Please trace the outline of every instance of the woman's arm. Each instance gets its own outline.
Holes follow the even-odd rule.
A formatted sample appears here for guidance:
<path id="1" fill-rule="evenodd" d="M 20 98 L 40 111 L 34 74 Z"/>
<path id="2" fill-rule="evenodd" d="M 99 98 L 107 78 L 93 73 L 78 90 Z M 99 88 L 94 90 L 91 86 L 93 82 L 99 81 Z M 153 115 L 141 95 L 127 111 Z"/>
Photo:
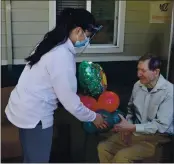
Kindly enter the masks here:
<path id="1" fill-rule="evenodd" d="M 49 61 L 51 61 L 47 67 L 48 73 L 49 73 L 51 82 L 55 92 L 59 100 L 67 111 L 68 111 L 74 116 L 81 121 L 94 121 L 96 117 L 96 113 L 92 111 L 83 105 L 80 100 L 79 96 L 76 94 L 77 90 L 77 81 L 75 73 L 73 57 L 71 53 L 67 54 L 68 50 L 61 48 L 63 49 L 60 48 L 58 52 L 56 51 L 50 53 L 55 53 L 53 54 L 49 54 L 52 55 L 52 60 Z"/>

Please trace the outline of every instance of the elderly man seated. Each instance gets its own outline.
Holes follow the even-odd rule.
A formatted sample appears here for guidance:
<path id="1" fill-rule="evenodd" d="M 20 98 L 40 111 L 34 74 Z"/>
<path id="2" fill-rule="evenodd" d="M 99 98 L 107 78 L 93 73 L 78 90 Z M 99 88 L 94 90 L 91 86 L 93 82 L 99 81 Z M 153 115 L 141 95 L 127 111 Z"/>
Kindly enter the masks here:
<path id="1" fill-rule="evenodd" d="M 159 144 L 167 142 L 170 140 L 168 134 L 174 134 L 174 117 L 174 109 L 173 105 L 174 97 L 173 85 L 168 81 L 160 74 L 160 70 L 161 62 L 158 57 L 157 57 L 152 54 L 148 53 L 140 58 L 138 64 L 137 71 L 139 81 L 135 83 L 130 100 L 128 104 L 128 113 L 126 119 L 120 116 L 122 120 L 119 124 L 115 125 L 113 131 L 118 133 L 113 133 L 106 141 L 102 141 L 98 146 L 98 153 L 100 162 L 102 163 L 106 162 L 127 163 L 153 156 L 154 155 L 156 146 Z"/>

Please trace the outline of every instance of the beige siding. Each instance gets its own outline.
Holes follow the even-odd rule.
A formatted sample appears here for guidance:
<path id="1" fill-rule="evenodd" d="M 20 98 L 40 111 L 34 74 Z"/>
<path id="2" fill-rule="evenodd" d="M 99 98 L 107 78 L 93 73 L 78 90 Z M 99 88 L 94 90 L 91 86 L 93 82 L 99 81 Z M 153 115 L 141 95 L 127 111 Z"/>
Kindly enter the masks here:
<path id="1" fill-rule="evenodd" d="M 11 1 L 12 15 L 12 31 L 13 37 L 12 35 L 13 43 L 13 55 L 15 59 L 22 59 L 29 55 L 29 54 L 34 46 L 41 40 L 46 32 L 48 32 L 49 24 L 49 1 Z M 2 9 L 2 38 L 2 59 L 5 60 L 6 58 L 6 54 L 5 33 L 6 35 L 5 26 L 5 8 L 1 7 Z"/>
<path id="2" fill-rule="evenodd" d="M 163 24 L 150 24 L 149 21 L 150 5 L 149 1 L 127 1 L 126 8 L 125 38 L 124 51 L 125 52 L 116 54 L 116 55 L 135 56 L 139 56 L 143 54 L 148 51 L 152 51 L 164 56 L 168 55 L 167 54 L 168 41 L 169 37 L 170 22 Z M 29 55 L 32 49 L 42 38 L 44 34 L 48 31 L 49 21 L 49 1 L 12 1 L 12 22 L 13 44 L 13 51 L 15 59 L 22 59 Z M 2 6 L 2 59 L 6 59 L 5 56 L 6 51 L 5 48 L 5 22 L 4 9 Z"/>
<path id="3" fill-rule="evenodd" d="M 48 1 L 39 1 L 41 2 L 37 1 L 24 1 L 18 0 L 20 1 L 12 1 L 12 8 L 15 9 L 34 9 L 39 10 L 40 9 L 44 9 L 48 10 Z"/>
<path id="4" fill-rule="evenodd" d="M 127 6 L 126 15 L 126 19 L 125 19 L 127 23 L 130 22 L 140 22 L 138 23 L 143 22 L 147 22 L 149 20 L 148 13 L 147 14 L 148 11 L 147 9 L 147 13 L 146 11 L 135 11 L 129 10 L 129 6 Z M 127 4 L 131 3 L 131 1 L 129 2 L 127 2 Z"/>
<path id="5" fill-rule="evenodd" d="M 37 22 L 48 21 L 48 19 L 49 13 L 48 15 L 49 10 L 47 9 L 12 9 L 12 18 L 13 22 Z M 14 2 L 15 4 L 15 1 Z"/>
<path id="6" fill-rule="evenodd" d="M 1 60 L 6 60 L 7 59 L 6 54 L 7 50 L 6 52 L 6 48 L 2 47 L 1 48 Z"/>
<path id="7" fill-rule="evenodd" d="M 27 55 L 28 57 L 31 52 L 33 48 L 32 46 L 27 46 L 29 47 L 25 46 L 22 46 L 24 47 L 14 47 L 13 50 L 14 55 L 15 53 L 15 58 L 18 59 L 23 59 L 27 57 Z"/>
<path id="8" fill-rule="evenodd" d="M 149 3 L 148 5 L 147 1 L 144 1 L 140 0 L 142 1 L 137 2 L 139 1 L 132 1 L 130 4 L 128 1 L 127 6 L 127 7 L 129 10 L 130 11 L 141 11 L 139 12 L 145 11 L 146 12 L 149 8 Z"/>
<path id="9" fill-rule="evenodd" d="M 13 22 L 12 24 L 13 28 L 13 34 L 16 35 L 31 35 L 29 34 L 36 35 L 41 35 L 45 34 L 48 30 L 48 21 L 45 21 L 41 22 L 19 22 L 21 23 L 17 22 Z"/>
<path id="10" fill-rule="evenodd" d="M 1 35 L 2 35 L 6 34 L 5 27 L 5 22 L 3 21 L 1 21 Z M 2 14 L 2 11 L 1 12 Z"/>
<path id="11" fill-rule="evenodd" d="M 150 1 L 127 1 L 126 8 L 126 13 L 125 34 L 125 39 L 124 52 L 120 54 L 122 55 L 131 56 L 140 56 L 144 54 L 145 52 L 150 51 L 158 54 L 162 56 L 167 56 L 168 47 L 169 41 L 168 43 L 169 36 L 170 26 L 169 28 L 170 22 L 162 24 L 151 24 L 149 23 L 150 11 Z"/>
<path id="12" fill-rule="evenodd" d="M 6 35 L 1 35 L 1 47 L 4 47 L 5 49 L 6 45 Z"/>
<path id="13" fill-rule="evenodd" d="M 43 35 L 34 35 L 30 34 L 32 35 L 13 35 L 13 41 L 14 39 L 13 46 L 14 48 L 27 47 L 32 47 L 34 46 L 42 39 Z"/>
<path id="14" fill-rule="evenodd" d="M 153 24 L 153 25 L 149 23 L 145 22 L 139 23 L 141 22 L 126 22 L 125 30 L 125 34 L 129 33 L 134 34 L 153 34 L 158 33 L 163 30 L 166 25 L 167 24 Z"/>
<path id="15" fill-rule="evenodd" d="M 21 23 L 17 22 L 12 22 L 13 32 L 14 35 L 31 35 L 29 34 L 37 35 L 41 35 L 45 34 L 46 31 L 48 31 L 48 21 L 44 21 L 42 22 L 19 22 Z M 5 25 L 5 21 L 2 21 L 1 24 L 1 33 L 2 35 L 6 34 Z"/>
<path id="16" fill-rule="evenodd" d="M 12 1 L 12 17 L 13 23 L 12 21 L 13 43 L 13 48 L 14 58 L 17 59 L 23 59 L 28 56 L 32 49 L 43 37 L 46 32 L 48 32 L 49 22 L 48 24 L 49 18 L 49 2 L 47 1 Z"/>

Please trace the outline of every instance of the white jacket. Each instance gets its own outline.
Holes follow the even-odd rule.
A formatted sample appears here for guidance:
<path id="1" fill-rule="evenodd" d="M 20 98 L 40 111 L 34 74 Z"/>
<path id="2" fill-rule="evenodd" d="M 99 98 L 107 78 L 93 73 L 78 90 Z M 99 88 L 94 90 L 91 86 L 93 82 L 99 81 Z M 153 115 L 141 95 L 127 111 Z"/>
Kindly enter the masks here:
<path id="1" fill-rule="evenodd" d="M 93 121 L 96 117 L 96 113 L 90 110 L 83 105 L 80 100 L 76 93 L 77 91 L 76 66 L 75 59 L 74 60 L 75 53 L 75 49 L 69 38 L 65 43 L 53 49 L 42 57 L 41 60 L 30 69 L 30 66 L 26 65 L 20 77 L 17 85 L 12 92 L 10 96 L 8 104 L 5 111 L 7 117 L 11 123 L 20 128 L 34 128 L 38 123 L 41 120 L 43 128 L 47 128 L 53 125 L 53 115 L 54 111 L 57 107 L 57 103 L 60 101 L 65 108 L 67 110 L 78 119 L 82 121 Z"/>

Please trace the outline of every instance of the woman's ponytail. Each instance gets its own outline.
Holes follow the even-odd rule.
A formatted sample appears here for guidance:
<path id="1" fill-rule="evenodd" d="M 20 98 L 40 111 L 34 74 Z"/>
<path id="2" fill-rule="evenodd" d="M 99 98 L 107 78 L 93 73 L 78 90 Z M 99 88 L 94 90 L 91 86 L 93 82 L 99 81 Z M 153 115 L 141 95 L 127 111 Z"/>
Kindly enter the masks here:
<path id="1" fill-rule="evenodd" d="M 43 39 L 35 48 L 32 52 L 30 56 L 25 59 L 31 67 L 39 61 L 44 54 L 45 54 L 58 45 L 65 43 L 69 36 L 70 31 L 75 27 L 74 21 L 73 19 L 73 15 L 74 9 L 70 8 L 63 10 L 59 16 L 57 17 L 56 26 L 53 30 L 45 34 L 44 38 Z"/>

